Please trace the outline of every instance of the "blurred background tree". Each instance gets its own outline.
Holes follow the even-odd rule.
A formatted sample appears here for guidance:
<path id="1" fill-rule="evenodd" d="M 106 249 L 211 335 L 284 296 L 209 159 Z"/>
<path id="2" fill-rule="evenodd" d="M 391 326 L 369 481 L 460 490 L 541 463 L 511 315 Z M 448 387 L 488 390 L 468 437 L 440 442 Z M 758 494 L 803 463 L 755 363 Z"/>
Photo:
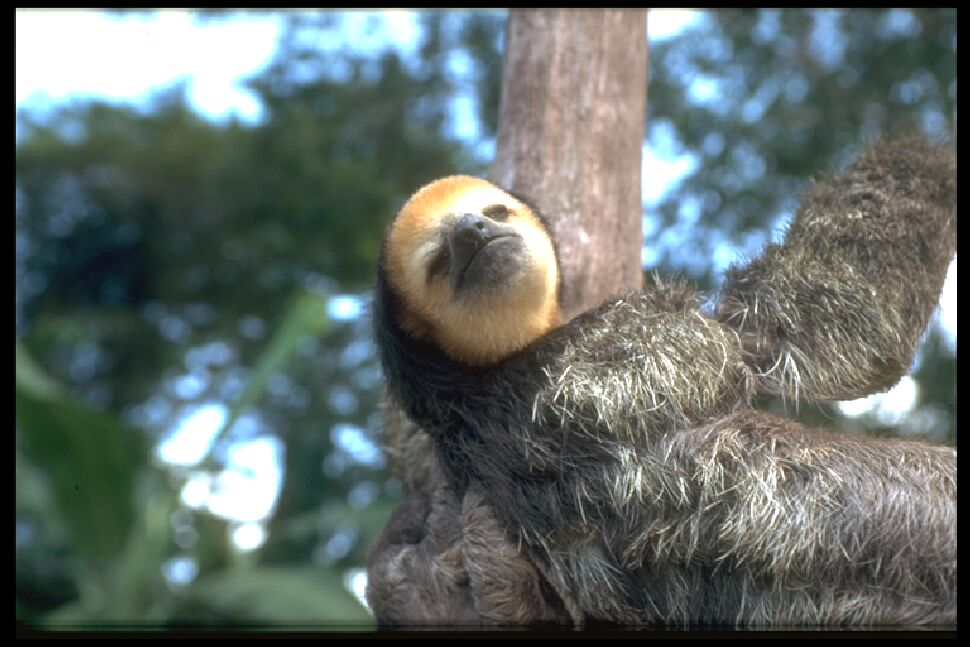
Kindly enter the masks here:
<path id="1" fill-rule="evenodd" d="M 45 115 L 18 108 L 16 159 L 16 291 L 17 379 L 16 428 L 17 620 L 35 627 L 234 625 L 371 626 L 360 600 L 364 555 L 400 496 L 378 450 L 380 377 L 365 313 L 383 226 L 411 192 L 429 179 L 456 172 L 484 174 L 494 145 L 505 18 L 504 12 L 419 12 L 415 51 L 405 54 L 382 40 L 382 13 L 367 14 L 364 32 L 378 42 L 370 51 L 323 46 L 345 40 L 351 13 L 286 13 L 273 62 L 247 82 L 263 108 L 259 123 L 210 122 L 189 108 L 184 84 L 159 90 L 147 111 L 95 100 L 64 105 Z M 676 36 L 651 42 L 647 149 L 681 169 L 682 177 L 663 192 L 645 165 L 644 270 L 685 275 L 714 290 L 725 268 L 777 236 L 810 178 L 842 164 L 870 137 L 911 127 L 942 135 L 956 131 L 956 10 L 780 10 L 703 12 Z M 811 424 L 955 442 L 955 333 L 934 324 L 918 356 L 912 379 L 892 399 L 912 406 L 889 408 L 885 399 L 852 406 L 802 407 L 798 414 Z M 474 117 L 471 129 L 455 126 L 457 101 Z M 234 20 L 232 13 L 197 13 L 199 24 Z"/>

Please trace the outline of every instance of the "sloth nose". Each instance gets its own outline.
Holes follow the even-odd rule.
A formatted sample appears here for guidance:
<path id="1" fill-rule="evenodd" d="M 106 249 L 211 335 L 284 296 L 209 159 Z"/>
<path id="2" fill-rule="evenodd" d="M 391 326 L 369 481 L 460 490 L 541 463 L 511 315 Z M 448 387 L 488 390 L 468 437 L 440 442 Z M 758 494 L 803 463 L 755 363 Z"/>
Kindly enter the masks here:
<path id="1" fill-rule="evenodd" d="M 496 234 L 494 224 L 486 217 L 480 214 L 466 213 L 460 218 L 453 231 L 453 244 L 466 252 L 475 252 Z"/>

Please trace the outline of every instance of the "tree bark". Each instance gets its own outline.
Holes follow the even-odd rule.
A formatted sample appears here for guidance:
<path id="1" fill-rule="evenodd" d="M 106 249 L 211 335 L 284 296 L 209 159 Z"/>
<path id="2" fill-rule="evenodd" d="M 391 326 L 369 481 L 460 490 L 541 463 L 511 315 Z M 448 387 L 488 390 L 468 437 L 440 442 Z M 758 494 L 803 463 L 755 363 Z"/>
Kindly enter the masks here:
<path id="1" fill-rule="evenodd" d="M 645 126 L 647 68 L 646 11 L 640 10 L 512 10 L 508 21 L 496 156 L 488 176 L 497 184 L 528 199 L 549 221 L 558 244 L 562 275 L 562 304 L 567 318 L 594 306 L 610 296 L 642 287 L 641 251 L 642 241 L 641 163 Z"/>

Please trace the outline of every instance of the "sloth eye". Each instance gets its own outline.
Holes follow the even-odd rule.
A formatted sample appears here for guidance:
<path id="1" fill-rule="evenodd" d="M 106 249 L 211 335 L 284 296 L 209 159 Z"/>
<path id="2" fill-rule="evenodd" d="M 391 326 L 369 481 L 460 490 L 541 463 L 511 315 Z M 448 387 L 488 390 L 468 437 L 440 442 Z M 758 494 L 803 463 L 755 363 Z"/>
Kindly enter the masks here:
<path id="1" fill-rule="evenodd" d="M 498 221 L 504 221 L 508 219 L 510 212 L 506 206 L 501 204 L 495 204 L 484 208 L 482 212 L 485 216 Z"/>

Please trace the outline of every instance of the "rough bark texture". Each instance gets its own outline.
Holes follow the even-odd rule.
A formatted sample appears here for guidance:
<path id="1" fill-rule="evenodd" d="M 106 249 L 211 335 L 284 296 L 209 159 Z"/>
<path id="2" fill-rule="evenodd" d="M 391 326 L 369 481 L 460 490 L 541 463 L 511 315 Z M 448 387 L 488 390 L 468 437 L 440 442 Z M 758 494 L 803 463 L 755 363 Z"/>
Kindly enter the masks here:
<path id="1" fill-rule="evenodd" d="M 629 292 L 642 286 L 640 255 L 642 244 L 641 162 L 645 123 L 647 68 L 646 16 L 644 10 L 512 10 L 508 25 L 496 156 L 488 177 L 498 185 L 524 197 L 549 219 L 559 248 L 562 271 L 562 305 L 567 318 L 595 306 L 611 295 Z"/>
<path id="2" fill-rule="evenodd" d="M 562 272 L 561 304 L 567 318 L 595 306 L 610 296 L 642 287 L 641 164 L 646 112 L 647 50 L 645 10 L 512 10 L 508 20 L 496 157 L 489 174 L 493 182 L 524 198 L 549 220 L 557 243 Z M 370 553 L 368 597 L 380 625 L 389 625 L 582 623 L 583 615 L 566 591 L 555 590 L 545 572 L 496 518 L 482 493 L 471 489 L 459 501 L 435 460 L 427 435 L 395 409 L 385 410 L 385 444 L 393 470 L 403 483 L 406 497 Z"/>

